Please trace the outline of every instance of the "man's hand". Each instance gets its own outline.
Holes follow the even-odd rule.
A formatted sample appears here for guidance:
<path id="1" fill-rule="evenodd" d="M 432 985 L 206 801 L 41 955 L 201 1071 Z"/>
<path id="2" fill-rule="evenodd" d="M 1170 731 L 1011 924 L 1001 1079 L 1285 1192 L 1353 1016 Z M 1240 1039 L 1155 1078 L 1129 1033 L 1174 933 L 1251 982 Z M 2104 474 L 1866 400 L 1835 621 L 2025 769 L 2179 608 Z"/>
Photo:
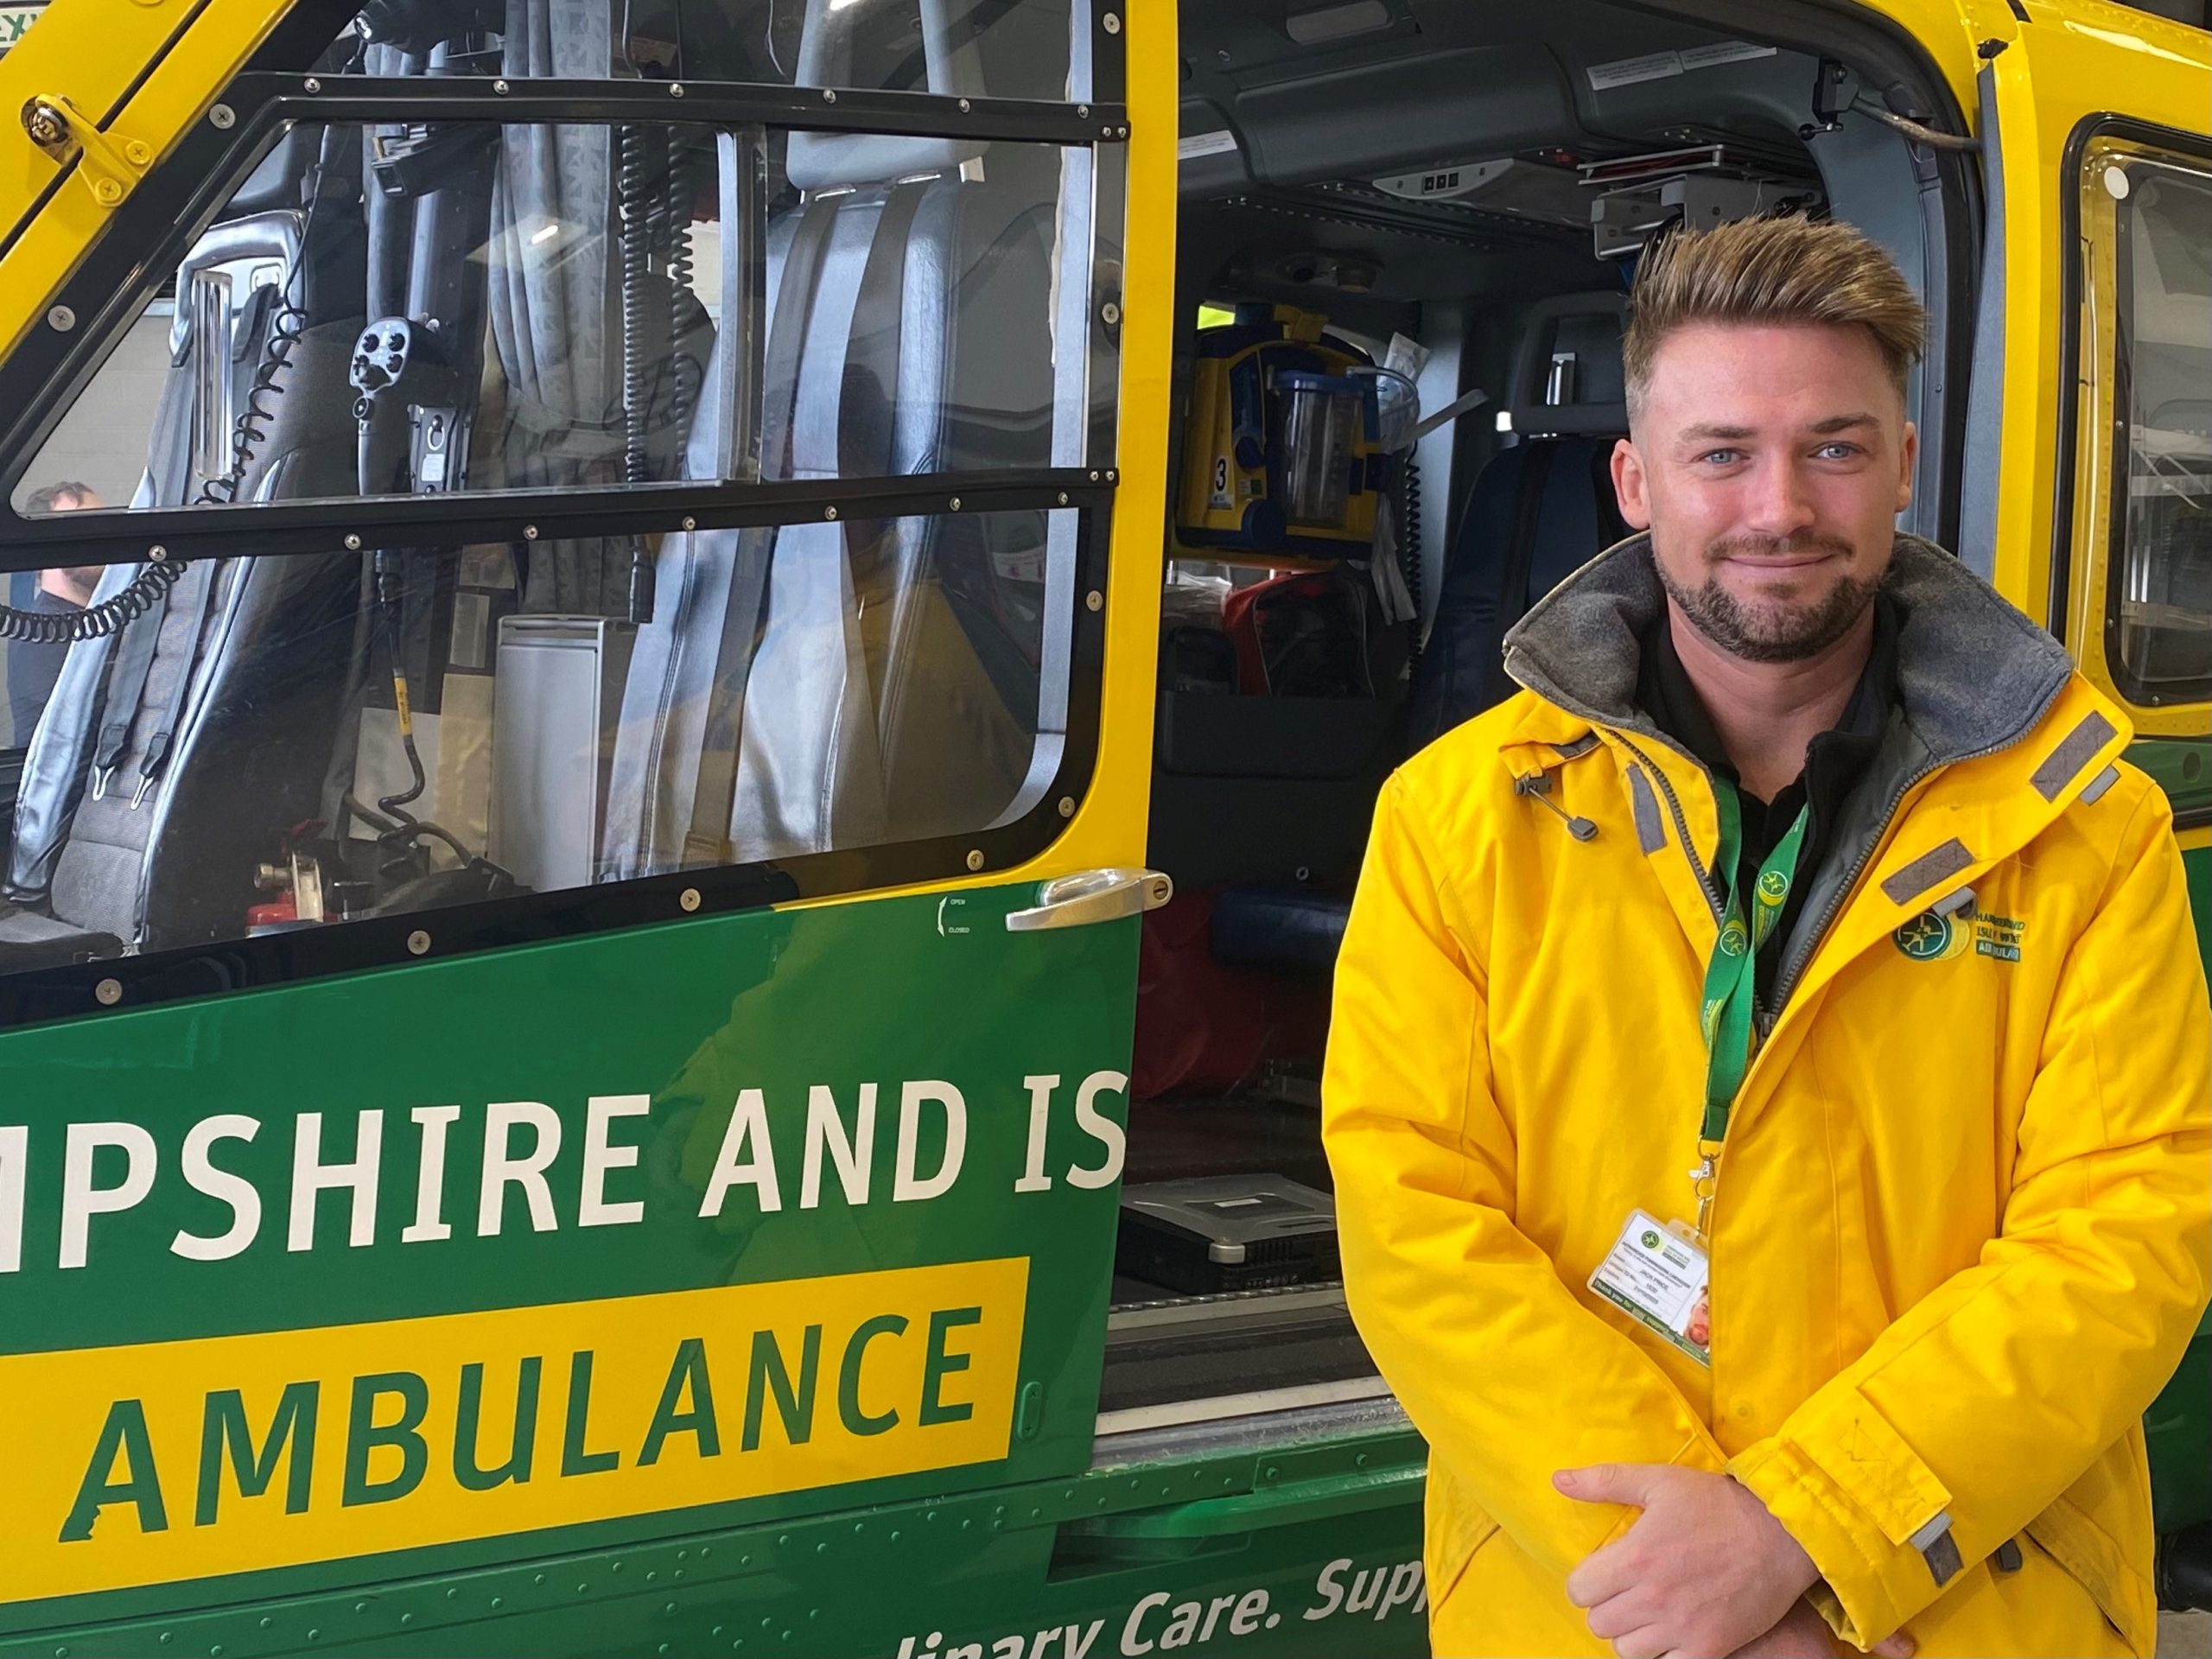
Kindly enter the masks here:
<path id="1" fill-rule="evenodd" d="M 1807 1603 L 1801 1599 L 1777 1625 L 1738 1649 L 1729 1659 L 1835 1659 L 1839 1653 L 1859 1651 L 1840 1647 L 1824 1618 Z M 1879 1659 L 1912 1659 L 1916 1648 L 1911 1639 L 1900 1633 L 1882 1641 L 1870 1651 Z"/>
<path id="2" fill-rule="evenodd" d="M 1726 1476 L 1670 1465 L 1624 1463 L 1560 1471 L 1554 1477 L 1559 1491 L 1580 1501 L 1632 1505 L 1643 1512 L 1622 1538 L 1584 1560 L 1567 1577 L 1567 1590 L 1573 1603 L 1587 1610 L 1592 1633 L 1612 1643 L 1620 1659 L 1662 1659 L 1668 1655 L 1729 1656 L 1783 1624 L 1819 1573 L 1809 1557 L 1753 1494 Z"/>

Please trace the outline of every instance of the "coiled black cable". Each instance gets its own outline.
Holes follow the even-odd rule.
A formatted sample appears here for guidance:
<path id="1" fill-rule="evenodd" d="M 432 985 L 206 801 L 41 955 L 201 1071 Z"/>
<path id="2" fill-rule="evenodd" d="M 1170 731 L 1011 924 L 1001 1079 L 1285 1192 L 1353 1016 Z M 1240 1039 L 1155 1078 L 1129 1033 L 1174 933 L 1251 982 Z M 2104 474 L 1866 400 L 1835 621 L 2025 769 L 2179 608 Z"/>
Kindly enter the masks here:
<path id="1" fill-rule="evenodd" d="M 696 268 L 689 234 L 693 175 L 690 146 L 683 133 L 667 133 L 663 188 L 650 192 L 649 129 L 635 124 L 621 128 L 617 141 L 617 188 L 621 282 L 620 313 L 625 483 L 652 483 L 653 469 L 647 442 L 653 403 L 661 388 L 660 372 L 648 365 L 665 365 L 671 429 L 683 433 L 703 383 L 703 366 L 676 353 L 677 298 L 690 289 Z M 654 606 L 654 575 L 650 551 L 643 537 L 630 537 L 629 614 L 635 624 L 650 622 Z"/>
<path id="2" fill-rule="evenodd" d="M 647 394 L 645 362 L 647 327 L 647 277 L 651 269 L 650 207 L 645 198 L 646 129 L 631 124 L 619 130 L 617 175 L 620 271 L 621 402 L 624 423 L 624 480 L 632 485 L 651 481 L 645 444 Z"/>
<path id="3" fill-rule="evenodd" d="M 645 364 L 647 327 L 647 278 L 652 268 L 651 210 L 645 198 L 646 129 L 635 124 L 620 127 L 618 138 L 617 192 L 621 282 L 620 306 L 621 396 L 624 427 L 624 480 L 628 484 L 650 482 L 650 466 L 645 447 L 647 398 Z M 629 537 L 628 608 L 631 620 L 643 626 L 653 610 L 653 569 L 643 537 Z"/>
<path id="4" fill-rule="evenodd" d="M 185 562 L 163 559 L 150 563 L 115 594 L 81 611 L 63 614 L 29 613 L 0 604 L 0 639 L 40 645 L 63 645 L 111 636 L 150 609 L 176 584 L 187 569 Z"/>
<path id="5" fill-rule="evenodd" d="M 279 380 L 289 372 L 291 358 L 305 332 L 309 316 L 298 295 L 305 265 L 306 232 L 278 297 L 256 372 L 232 429 L 230 465 L 223 475 L 205 481 L 194 505 L 232 505 L 276 416 L 272 401 L 288 390 Z M 40 645 L 64 645 L 111 637 L 153 608 L 176 584 L 189 568 L 186 561 L 164 558 L 149 563 L 114 594 L 68 615 L 29 613 L 0 604 L 0 639 Z"/>
<path id="6" fill-rule="evenodd" d="M 303 252 L 295 261 L 268 327 L 267 340 L 251 385 L 232 428 L 230 466 L 222 475 L 205 481 L 194 505 L 233 505 L 258 447 L 268 437 L 268 425 L 276 417 L 271 399 L 283 396 L 287 388 L 277 380 L 289 371 L 291 357 L 307 329 L 308 312 L 295 294 L 305 264 Z"/>
<path id="7" fill-rule="evenodd" d="M 668 192 L 671 247 L 668 269 L 671 324 L 669 344 L 672 375 L 671 425 L 680 444 L 689 432 L 690 421 L 703 385 L 704 365 L 696 357 L 677 351 L 673 323 L 677 305 L 695 289 L 696 265 L 690 232 L 696 151 L 680 132 L 670 132 L 670 170 Z"/>

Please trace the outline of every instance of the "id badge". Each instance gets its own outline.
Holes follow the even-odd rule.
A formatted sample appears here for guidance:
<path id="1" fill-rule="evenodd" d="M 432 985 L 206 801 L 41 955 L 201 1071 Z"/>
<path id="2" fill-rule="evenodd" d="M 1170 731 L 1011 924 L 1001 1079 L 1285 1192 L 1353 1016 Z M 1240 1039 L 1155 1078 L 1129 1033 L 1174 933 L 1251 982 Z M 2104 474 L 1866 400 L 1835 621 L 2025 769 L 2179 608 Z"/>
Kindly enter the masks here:
<path id="1" fill-rule="evenodd" d="M 1590 1288 L 1630 1317 L 1654 1331 L 1701 1364 L 1710 1365 L 1710 1317 L 1707 1255 L 1687 1227 L 1679 1223 L 1662 1224 L 1641 1209 L 1633 1211 L 1616 1243 L 1588 1281 Z"/>

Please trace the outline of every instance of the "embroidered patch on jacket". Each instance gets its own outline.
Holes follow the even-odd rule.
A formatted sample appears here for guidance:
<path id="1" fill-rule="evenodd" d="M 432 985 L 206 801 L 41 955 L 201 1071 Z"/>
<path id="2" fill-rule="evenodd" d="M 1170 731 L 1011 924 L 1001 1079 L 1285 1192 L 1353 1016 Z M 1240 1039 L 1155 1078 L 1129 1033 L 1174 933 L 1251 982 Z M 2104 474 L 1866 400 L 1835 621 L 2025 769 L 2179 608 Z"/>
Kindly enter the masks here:
<path id="1" fill-rule="evenodd" d="M 1893 933 L 1893 939 L 1899 950 L 1910 959 L 1923 963 L 1946 960 L 1962 953 L 1967 938 L 1967 929 L 1955 924 L 1952 918 L 1929 910 L 1901 925 Z"/>
<path id="2" fill-rule="evenodd" d="M 1976 954 L 2008 963 L 2020 962 L 2026 925 L 2018 919 L 1986 913 L 1958 918 L 1929 911 L 1913 918 L 1893 931 L 1893 941 L 1902 954 L 1916 962 L 1945 961 L 1961 956 L 1971 947 Z"/>
<path id="3" fill-rule="evenodd" d="M 1979 912 L 1973 919 L 1974 946 L 1978 954 L 2006 963 L 2020 962 L 2026 925 L 2018 919 Z"/>

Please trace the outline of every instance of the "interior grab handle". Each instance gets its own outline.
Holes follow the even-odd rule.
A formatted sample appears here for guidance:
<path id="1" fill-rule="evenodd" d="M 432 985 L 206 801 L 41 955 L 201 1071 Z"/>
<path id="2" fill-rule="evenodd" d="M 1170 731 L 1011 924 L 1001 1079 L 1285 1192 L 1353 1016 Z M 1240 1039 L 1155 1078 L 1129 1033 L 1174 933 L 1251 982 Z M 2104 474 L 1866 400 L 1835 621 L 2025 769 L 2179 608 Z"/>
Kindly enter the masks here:
<path id="1" fill-rule="evenodd" d="M 1012 931 L 1030 931 L 1089 925 L 1135 916 L 1166 905 L 1173 896 L 1173 881 L 1165 873 L 1147 869 L 1109 868 L 1085 871 L 1056 878 L 1040 885 L 1036 906 L 1007 913 L 1005 925 Z"/>

